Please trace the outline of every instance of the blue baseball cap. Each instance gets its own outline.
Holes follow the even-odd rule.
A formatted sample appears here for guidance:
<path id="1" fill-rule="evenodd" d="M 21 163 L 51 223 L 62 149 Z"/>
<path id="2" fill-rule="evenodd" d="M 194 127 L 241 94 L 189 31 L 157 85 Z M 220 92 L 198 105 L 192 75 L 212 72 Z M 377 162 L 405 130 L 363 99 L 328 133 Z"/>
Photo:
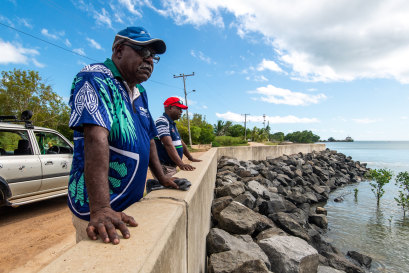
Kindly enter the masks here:
<path id="1" fill-rule="evenodd" d="M 126 40 L 129 42 L 137 45 L 144 46 L 148 45 L 154 49 L 156 54 L 161 54 L 165 53 L 166 49 L 166 45 L 163 40 L 156 38 L 152 38 L 146 29 L 142 27 L 138 26 L 132 26 L 122 30 L 118 32 L 113 43 L 112 50 L 114 50 L 115 46 L 124 41 L 122 40 Z"/>

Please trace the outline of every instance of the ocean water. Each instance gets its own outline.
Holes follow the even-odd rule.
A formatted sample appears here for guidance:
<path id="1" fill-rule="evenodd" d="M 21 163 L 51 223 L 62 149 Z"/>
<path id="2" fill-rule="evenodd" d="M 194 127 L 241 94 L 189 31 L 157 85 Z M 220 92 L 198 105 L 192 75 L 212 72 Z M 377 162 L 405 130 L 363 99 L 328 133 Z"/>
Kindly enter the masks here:
<path id="1" fill-rule="evenodd" d="M 328 229 L 327 236 L 331 239 L 333 244 L 345 253 L 351 249 L 370 256 L 374 259 L 370 272 L 387 272 L 396 273 L 409 272 L 409 212 L 404 218 L 402 210 L 393 198 L 398 196 L 398 189 L 393 178 L 390 183 L 385 186 L 385 194 L 381 199 L 379 208 L 377 207 L 375 195 L 371 192 L 371 187 L 367 181 L 346 186 L 338 189 L 330 194 L 330 198 L 325 206 L 328 212 Z M 409 141 L 392 142 L 382 141 L 358 141 L 354 142 L 343 142 L 325 143 L 328 148 L 352 157 L 353 160 L 367 163 L 369 168 L 386 168 L 392 170 L 396 176 L 401 171 L 409 171 Z M 333 202 L 334 198 L 342 195 L 344 196 L 344 201 L 340 203 Z M 358 189 L 358 197 L 354 197 L 354 189 Z"/>

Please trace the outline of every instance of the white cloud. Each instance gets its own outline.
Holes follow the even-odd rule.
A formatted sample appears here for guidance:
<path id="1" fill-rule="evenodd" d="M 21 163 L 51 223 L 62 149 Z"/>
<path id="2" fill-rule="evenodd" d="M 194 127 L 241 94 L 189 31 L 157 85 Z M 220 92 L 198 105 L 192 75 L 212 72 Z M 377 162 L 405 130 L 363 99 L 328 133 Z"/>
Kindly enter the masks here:
<path id="1" fill-rule="evenodd" d="M 42 34 L 47 37 L 52 39 L 57 40 L 59 37 L 55 34 L 48 33 L 50 32 L 46 29 L 44 27 L 41 31 L 41 35 Z"/>
<path id="2" fill-rule="evenodd" d="M 304 123 L 302 124 L 309 123 L 318 123 L 319 121 L 318 119 L 314 118 L 300 118 L 295 116 L 289 115 L 287 116 L 266 116 L 265 119 L 267 121 L 271 124 L 287 124 Z M 234 122 L 244 122 L 244 115 L 238 114 L 239 113 L 235 113 L 228 111 L 230 112 L 222 113 L 216 113 L 216 117 L 220 118 Z M 256 116 L 248 115 L 247 117 L 247 121 L 250 122 L 263 123 L 264 121 L 264 117 L 262 116 Z"/>
<path id="3" fill-rule="evenodd" d="M 35 66 L 40 68 L 44 68 L 45 66 L 45 64 L 39 62 L 34 58 L 32 58 L 32 61 Z"/>
<path id="4" fill-rule="evenodd" d="M 209 64 L 213 63 L 212 62 L 211 58 L 204 55 L 204 53 L 200 51 L 191 50 L 191 52 L 190 52 L 192 56 L 201 60 Z"/>
<path id="5" fill-rule="evenodd" d="M 236 27 L 238 35 L 248 40 L 249 34 L 257 35 L 261 34 L 273 46 L 277 59 L 288 68 L 293 79 L 305 81 L 349 81 L 361 78 L 393 78 L 403 83 L 409 83 L 409 63 L 401 61 L 409 58 L 409 6 L 406 0 L 377 1 L 369 5 L 367 0 L 359 0 L 347 2 L 338 0 L 333 1 L 319 0 L 306 1 L 302 0 L 287 1 L 273 0 L 260 0 L 256 2 L 245 0 L 231 0 L 219 1 L 197 0 L 184 1 L 178 0 L 163 0 L 160 8 L 152 8 L 164 16 L 170 17 L 178 24 L 191 24 L 195 26 L 211 24 L 221 27 L 225 26 L 221 13 L 227 13 L 232 15 L 234 19 L 230 26 Z"/>
<path id="6" fill-rule="evenodd" d="M 64 42 L 67 47 L 71 47 L 71 43 L 68 38 L 64 40 L 66 41 Z"/>
<path id="7" fill-rule="evenodd" d="M 142 15 L 140 11 L 136 10 L 135 5 L 136 4 L 139 6 L 141 6 L 143 3 L 143 1 L 137 1 L 139 0 L 134 1 L 130 0 L 119 0 L 119 4 L 120 3 L 125 6 L 128 11 L 134 15 L 138 17 L 142 17 Z M 137 2 L 135 3 L 133 2 Z"/>
<path id="8" fill-rule="evenodd" d="M 381 121 L 380 119 L 376 119 L 364 118 L 355 118 L 357 119 L 352 119 L 355 123 L 362 124 L 370 124 L 375 123 Z"/>
<path id="9" fill-rule="evenodd" d="M 28 28 L 32 29 L 33 27 L 28 21 L 27 19 L 23 18 L 18 18 L 18 22 Z"/>
<path id="10" fill-rule="evenodd" d="M 409 118 L 408 116 L 401 116 L 400 118 L 403 120 L 408 120 Z"/>
<path id="11" fill-rule="evenodd" d="M 264 82 L 269 80 L 264 76 L 262 75 L 256 75 L 253 77 L 248 76 L 247 75 L 246 80 L 252 80 L 258 82 Z"/>
<path id="12" fill-rule="evenodd" d="M 208 109 L 208 106 L 207 105 L 203 105 L 202 108 L 204 109 Z"/>
<path id="13" fill-rule="evenodd" d="M 311 95 L 298 92 L 294 92 L 290 90 L 276 87 L 270 84 L 264 87 L 260 87 L 255 91 L 250 91 L 247 93 L 254 94 L 258 94 L 262 96 L 254 99 L 259 100 L 270 103 L 278 104 L 295 105 L 293 106 L 302 105 L 316 104 L 323 100 L 327 97 L 323 94 Z"/>
<path id="14" fill-rule="evenodd" d="M 18 64 L 27 64 L 30 57 L 37 55 L 40 55 L 38 51 L 34 49 L 30 49 L 22 47 L 20 44 L 13 42 L 14 43 L 6 42 L 5 42 L 0 39 L 0 64 L 11 64 L 9 63 Z"/>
<path id="15" fill-rule="evenodd" d="M 110 28 L 112 29 L 112 23 L 110 14 L 103 8 L 102 8 L 101 12 L 94 10 L 94 16 L 93 14 L 94 19 L 96 19 L 98 24 L 102 25 L 106 25 Z"/>
<path id="16" fill-rule="evenodd" d="M 102 48 L 100 44 L 93 39 L 87 37 L 86 39 L 89 43 L 90 46 L 96 49 L 101 50 Z"/>
<path id="17" fill-rule="evenodd" d="M 271 70 L 269 71 L 279 72 L 283 72 L 283 70 L 279 67 L 277 63 L 271 60 L 269 60 L 263 59 L 261 63 L 259 65 L 257 69 L 258 71 Z"/>
<path id="18" fill-rule="evenodd" d="M 80 48 L 75 48 L 77 49 L 73 49 L 74 52 L 80 55 L 85 56 L 86 56 L 84 49 Z"/>

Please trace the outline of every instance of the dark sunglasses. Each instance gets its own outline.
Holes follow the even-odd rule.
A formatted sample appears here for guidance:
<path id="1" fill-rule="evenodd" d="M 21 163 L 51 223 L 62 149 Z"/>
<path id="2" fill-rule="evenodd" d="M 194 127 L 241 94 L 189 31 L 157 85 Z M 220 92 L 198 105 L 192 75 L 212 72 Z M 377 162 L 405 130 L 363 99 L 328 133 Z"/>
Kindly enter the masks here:
<path id="1" fill-rule="evenodd" d="M 148 59 L 146 58 L 152 57 L 154 63 L 158 63 L 160 59 L 161 58 L 150 49 L 146 47 L 130 44 L 128 44 L 124 43 L 123 45 L 130 47 L 136 51 L 143 59 Z"/>

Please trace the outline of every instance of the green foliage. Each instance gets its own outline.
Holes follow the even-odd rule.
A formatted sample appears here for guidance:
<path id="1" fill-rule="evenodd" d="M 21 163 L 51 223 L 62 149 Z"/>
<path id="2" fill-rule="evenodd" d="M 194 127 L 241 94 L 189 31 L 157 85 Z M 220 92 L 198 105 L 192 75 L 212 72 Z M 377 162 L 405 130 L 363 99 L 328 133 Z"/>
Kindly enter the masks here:
<path id="1" fill-rule="evenodd" d="M 333 137 L 329 137 L 328 140 L 328 142 L 335 142 L 336 141 Z"/>
<path id="2" fill-rule="evenodd" d="M 394 198 L 398 205 L 402 207 L 404 215 L 404 217 L 406 213 L 409 209 L 409 174 L 406 170 L 405 172 L 401 172 L 397 175 L 395 184 L 400 187 L 399 194 L 399 198 Z"/>
<path id="3" fill-rule="evenodd" d="M 298 131 L 291 133 L 290 133 L 285 136 L 285 140 L 287 140 L 296 143 L 311 143 L 318 142 L 320 138 L 319 136 L 314 134 L 310 131 L 305 130 L 303 131 Z"/>
<path id="4" fill-rule="evenodd" d="M 243 145 L 247 144 L 247 140 L 246 142 L 242 137 L 221 136 L 216 136 L 212 144 L 213 147 L 228 146 L 234 146 Z"/>
<path id="5" fill-rule="evenodd" d="M 354 190 L 354 195 L 356 201 L 358 198 L 358 190 L 356 187 Z"/>
<path id="6" fill-rule="evenodd" d="M 377 204 L 379 207 L 380 200 L 382 196 L 383 196 L 385 192 L 383 188 L 385 185 L 389 183 L 392 178 L 393 172 L 387 169 L 373 169 L 368 172 L 367 177 L 373 181 L 369 183 L 371 184 L 372 189 L 371 189 L 377 199 Z"/>
<path id="7" fill-rule="evenodd" d="M 244 137 L 244 126 L 243 126 L 239 124 L 235 124 L 235 125 L 230 126 L 227 131 L 227 135 L 234 137 Z"/>
<path id="8" fill-rule="evenodd" d="M 277 132 L 275 133 L 270 135 L 270 140 L 273 141 L 280 141 L 278 142 L 284 141 L 284 138 L 285 136 L 283 132 Z"/>
<path id="9" fill-rule="evenodd" d="M 31 110 L 33 114 L 32 120 L 34 125 L 54 129 L 59 131 L 71 141 L 74 133 L 68 128 L 68 124 L 70 115 L 70 109 L 60 96 L 52 90 L 51 86 L 44 83 L 42 79 L 37 71 L 15 69 L 12 71 L 1 71 L 0 94 L 0 115 L 16 115 L 18 118 L 24 110 Z"/>
<path id="10" fill-rule="evenodd" d="M 206 122 L 205 118 L 200 114 L 193 114 L 193 118 L 190 121 L 191 136 L 192 140 L 192 144 L 208 144 L 212 142 L 214 138 L 214 129 L 212 125 Z M 177 127 L 182 139 L 185 143 L 189 144 L 188 127 L 187 115 L 185 113 L 176 123 Z"/>

